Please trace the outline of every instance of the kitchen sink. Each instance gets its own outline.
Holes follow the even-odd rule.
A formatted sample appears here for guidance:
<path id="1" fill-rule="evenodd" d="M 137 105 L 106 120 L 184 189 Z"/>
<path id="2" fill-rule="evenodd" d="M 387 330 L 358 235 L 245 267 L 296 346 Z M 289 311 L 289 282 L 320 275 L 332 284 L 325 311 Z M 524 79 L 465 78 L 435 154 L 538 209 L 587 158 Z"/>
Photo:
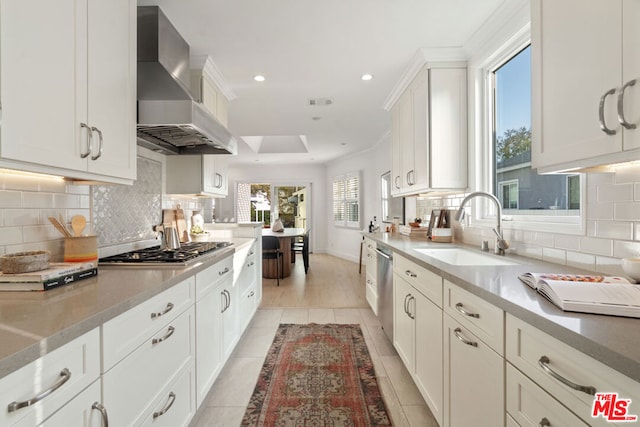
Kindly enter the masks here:
<path id="1" fill-rule="evenodd" d="M 519 263 L 513 261 L 502 257 L 476 252 L 461 248 L 444 248 L 442 249 L 414 249 L 418 252 L 448 264 L 455 265 L 495 266 L 514 265 L 518 265 Z"/>

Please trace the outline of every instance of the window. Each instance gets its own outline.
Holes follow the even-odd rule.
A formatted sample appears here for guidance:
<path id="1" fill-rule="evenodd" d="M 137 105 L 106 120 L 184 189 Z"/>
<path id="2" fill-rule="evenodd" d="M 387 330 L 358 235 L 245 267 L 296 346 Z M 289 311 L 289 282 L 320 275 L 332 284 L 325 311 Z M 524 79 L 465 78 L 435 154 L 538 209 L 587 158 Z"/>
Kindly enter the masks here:
<path id="1" fill-rule="evenodd" d="M 511 216 L 516 220 L 526 220 L 526 215 L 536 215 L 539 221 L 540 215 L 580 218 L 580 175 L 539 175 L 531 166 L 531 47 L 527 46 L 508 57 L 488 72 L 490 90 L 492 95 L 490 117 L 492 117 L 491 124 L 493 169 L 492 178 L 493 193 L 502 201 L 505 215 Z"/>
<path id="2" fill-rule="evenodd" d="M 336 226 L 350 228 L 361 228 L 360 219 L 360 211 L 359 207 L 360 203 L 359 173 L 355 172 L 335 177 L 333 183 L 333 213 L 334 223 Z"/>

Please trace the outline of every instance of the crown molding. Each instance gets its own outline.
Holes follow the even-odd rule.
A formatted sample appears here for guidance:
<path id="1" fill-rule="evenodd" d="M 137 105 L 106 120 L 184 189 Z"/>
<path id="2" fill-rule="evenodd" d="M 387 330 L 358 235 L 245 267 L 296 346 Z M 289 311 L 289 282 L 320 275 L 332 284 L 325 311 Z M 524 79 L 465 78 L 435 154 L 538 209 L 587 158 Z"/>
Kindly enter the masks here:
<path id="1" fill-rule="evenodd" d="M 418 49 L 410 61 L 409 64 L 394 87 L 382 106 L 385 110 L 390 111 L 393 106 L 408 87 L 422 68 L 426 65 L 433 62 L 453 62 L 466 61 L 466 57 L 461 47 L 431 47 L 427 48 L 422 48 Z"/>
<path id="2" fill-rule="evenodd" d="M 208 56 L 203 55 L 201 56 L 193 56 L 190 62 L 191 68 L 202 70 L 202 74 L 214 83 L 225 98 L 230 101 L 236 98 L 236 95 L 226 82 L 223 75 L 213 60 Z"/>

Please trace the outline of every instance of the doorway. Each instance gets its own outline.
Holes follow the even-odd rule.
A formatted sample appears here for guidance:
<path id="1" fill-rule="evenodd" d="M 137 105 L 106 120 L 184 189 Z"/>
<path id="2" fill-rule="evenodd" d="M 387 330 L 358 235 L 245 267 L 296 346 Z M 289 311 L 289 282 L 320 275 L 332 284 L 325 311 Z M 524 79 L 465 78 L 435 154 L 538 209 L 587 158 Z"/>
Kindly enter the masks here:
<path id="1" fill-rule="evenodd" d="M 311 183 L 238 183 L 237 189 L 238 193 L 236 211 L 238 215 L 239 222 L 263 222 L 265 228 L 270 227 L 273 220 L 280 218 L 285 228 L 309 228 L 311 224 Z"/>

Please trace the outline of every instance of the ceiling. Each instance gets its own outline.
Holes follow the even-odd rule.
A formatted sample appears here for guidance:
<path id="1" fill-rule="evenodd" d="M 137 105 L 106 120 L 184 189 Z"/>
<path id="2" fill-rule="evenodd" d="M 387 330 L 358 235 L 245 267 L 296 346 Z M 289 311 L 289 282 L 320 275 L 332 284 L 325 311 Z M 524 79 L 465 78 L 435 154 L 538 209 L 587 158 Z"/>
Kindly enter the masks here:
<path id="1" fill-rule="evenodd" d="M 190 46 L 192 55 L 208 55 L 218 67 L 228 88 L 236 97 L 229 102 L 229 129 L 235 135 L 250 138 L 239 144 L 239 155 L 233 158 L 232 163 L 284 164 L 322 163 L 375 146 L 390 131 L 390 114 L 382 106 L 421 48 L 465 46 L 476 30 L 507 0 L 230 0 L 138 0 L 138 5 L 159 5 Z M 329 98 L 332 105 L 309 106 L 309 99 Z M 266 81 L 259 83 L 252 79 L 257 73 L 266 76 Z M 375 76 L 371 81 L 361 81 L 364 72 Z"/>

